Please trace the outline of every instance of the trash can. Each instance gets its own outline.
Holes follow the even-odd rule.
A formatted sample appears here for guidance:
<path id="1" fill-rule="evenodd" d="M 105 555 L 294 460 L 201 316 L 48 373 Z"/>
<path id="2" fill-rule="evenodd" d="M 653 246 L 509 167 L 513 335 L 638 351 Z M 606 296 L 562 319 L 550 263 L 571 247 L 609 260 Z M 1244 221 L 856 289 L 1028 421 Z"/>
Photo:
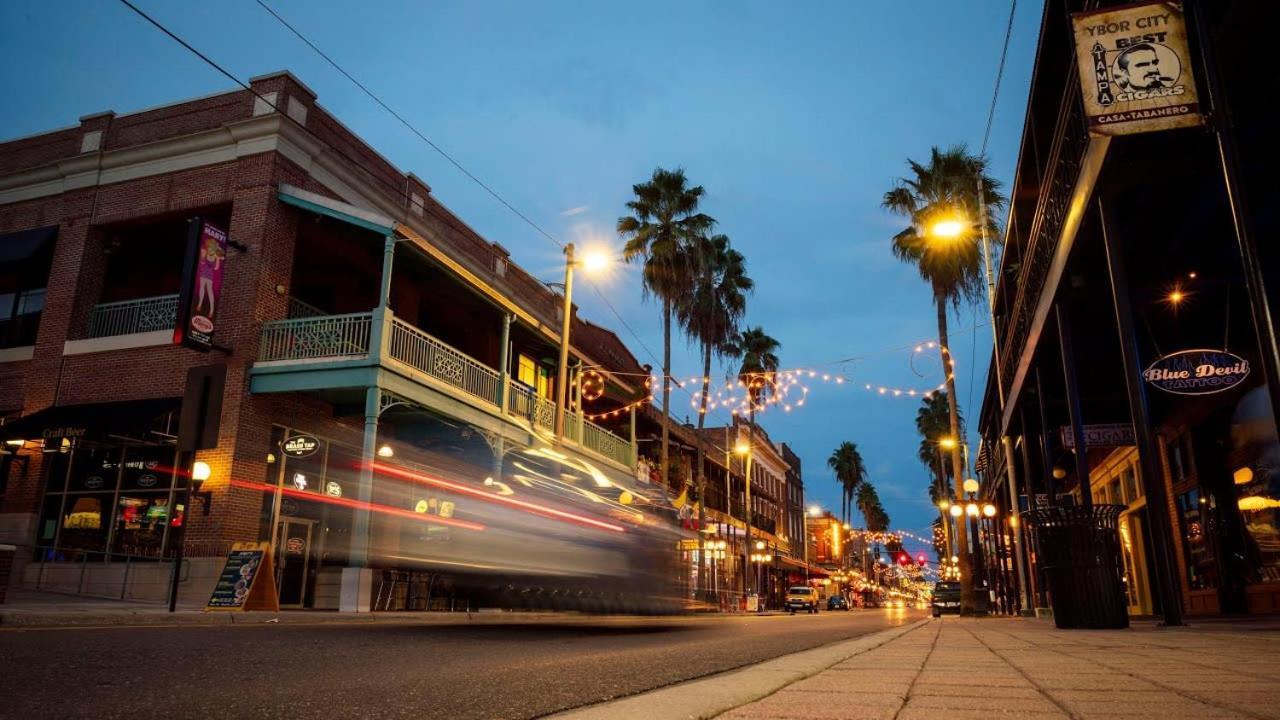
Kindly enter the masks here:
<path id="1" fill-rule="evenodd" d="M 1090 507 L 1072 506 L 1040 508 L 1023 513 L 1023 520 L 1032 527 L 1036 554 L 1043 577 L 1051 595 L 1051 605 L 1056 626 L 1062 628 L 1119 629 L 1129 627 L 1129 622 L 1117 521 L 1125 506 L 1107 504 Z"/>

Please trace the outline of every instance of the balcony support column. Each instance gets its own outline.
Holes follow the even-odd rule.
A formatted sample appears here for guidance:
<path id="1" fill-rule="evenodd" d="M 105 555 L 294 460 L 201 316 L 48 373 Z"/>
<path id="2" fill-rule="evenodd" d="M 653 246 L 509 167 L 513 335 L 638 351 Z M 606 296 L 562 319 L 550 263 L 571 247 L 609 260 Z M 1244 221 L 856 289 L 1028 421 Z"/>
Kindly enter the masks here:
<path id="1" fill-rule="evenodd" d="M 510 374 L 510 330 L 513 317 L 510 313 L 503 313 L 499 359 L 499 395 L 497 399 L 501 412 L 505 415 L 509 410 Z"/>
<path id="2" fill-rule="evenodd" d="M 389 235 L 384 238 L 384 251 L 380 282 L 378 302 L 372 313 L 369 354 L 371 360 L 379 362 L 389 355 L 390 327 L 393 314 L 389 307 L 392 274 L 395 248 L 397 241 L 394 236 Z"/>
<path id="3" fill-rule="evenodd" d="M 348 566 L 343 568 L 340 595 L 340 611 L 345 612 L 369 612 L 371 607 L 372 576 L 373 572 L 368 566 L 370 527 L 370 504 L 372 496 L 373 472 L 372 466 L 375 459 L 378 421 L 381 407 L 381 390 L 374 385 L 365 389 L 364 427 L 361 460 L 356 496 L 357 504 L 353 511 L 353 515 Z"/>

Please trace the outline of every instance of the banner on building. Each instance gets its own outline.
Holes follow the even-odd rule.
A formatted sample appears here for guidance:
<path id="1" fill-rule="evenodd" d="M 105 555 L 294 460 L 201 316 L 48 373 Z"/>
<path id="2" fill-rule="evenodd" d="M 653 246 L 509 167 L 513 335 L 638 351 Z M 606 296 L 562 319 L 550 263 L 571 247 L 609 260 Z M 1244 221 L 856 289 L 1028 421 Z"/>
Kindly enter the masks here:
<path id="1" fill-rule="evenodd" d="M 1170 2 L 1147 2 L 1073 14 L 1072 20 L 1085 114 L 1090 134 L 1109 136 L 1140 133 L 1202 124 L 1183 14 L 1180 5 Z"/>
<path id="2" fill-rule="evenodd" d="M 1134 445 L 1135 441 L 1134 431 L 1131 423 L 1115 423 L 1111 424 L 1095 424 L 1082 426 L 1086 448 L 1105 447 L 1116 447 Z M 1071 426 L 1060 426 L 1060 437 L 1062 445 L 1067 449 L 1075 449 L 1075 439 Z"/>
<path id="3" fill-rule="evenodd" d="M 204 351 L 211 349 L 221 307 L 221 291 L 229 238 L 226 231 L 198 217 L 189 221 L 189 226 L 183 278 L 179 298 L 177 320 L 174 331 L 174 343 Z"/>

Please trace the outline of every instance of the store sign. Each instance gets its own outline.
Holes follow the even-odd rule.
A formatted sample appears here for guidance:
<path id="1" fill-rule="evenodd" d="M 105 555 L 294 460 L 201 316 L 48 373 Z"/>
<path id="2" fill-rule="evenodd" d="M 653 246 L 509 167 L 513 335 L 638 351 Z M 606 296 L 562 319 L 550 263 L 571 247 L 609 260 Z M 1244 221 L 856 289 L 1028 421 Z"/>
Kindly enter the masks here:
<path id="1" fill-rule="evenodd" d="M 99 476 L 90 476 L 85 480 L 84 485 L 86 489 L 93 490 L 100 489 L 105 486 L 105 481 L 103 477 Z"/>
<path id="2" fill-rule="evenodd" d="M 221 308 L 221 292 L 228 245 L 228 236 L 226 231 L 198 217 L 192 219 L 189 224 L 183 280 L 179 297 L 177 321 L 172 342 L 206 352 L 213 348 L 213 337 Z"/>
<path id="3" fill-rule="evenodd" d="M 319 447 L 319 442 L 317 438 L 307 435 L 298 435 L 285 440 L 281 445 L 282 452 L 289 457 L 298 458 L 304 458 L 313 455 Z"/>
<path id="4" fill-rule="evenodd" d="M 1172 353 L 1157 360 L 1144 372 L 1144 380 L 1160 390 L 1174 394 L 1191 395 L 1211 394 L 1232 388 L 1244 381 L 1249 376 L 1250 368 L 1248 361 L 1230 352 L 1204 349 L 1196 349 Z"/>
<path id="5" fill-rule="evenodd" d="M 1091 134 L 1111 136 L 1202 125 L 1183 15 L 1180 5 L 1170 2 L 1147 2 L 1071 15 L 1087 125 Z"/>
<path id="6" fill-rule="evenodd" d="M 1086 448 L 1103 447 L 1115 447 L 1135 445 L 1135 438 L 1132 423 L 1115 423 L 1113 424 L 1095 424 L 1082 426 Z M 1062 445 L 1067 449 L 1075 449 L 1075 439 L 1070 426 L 1060 426 L 1060 437 Z"/>
<path id="7" fill-rule="evenodd" d="M 325 486 L 325 493 L 330 496 L 335 497 L 342 497 L 342 488 L 340 484 L 333 481 L 328 481 Z"/>
<path id="8" fill-rule="evenodd" d="M 154 474 L 144 474 L 138 478 L 137 485 L 142 488 L 149 488 L 155 486 L 159 480 Z"/>

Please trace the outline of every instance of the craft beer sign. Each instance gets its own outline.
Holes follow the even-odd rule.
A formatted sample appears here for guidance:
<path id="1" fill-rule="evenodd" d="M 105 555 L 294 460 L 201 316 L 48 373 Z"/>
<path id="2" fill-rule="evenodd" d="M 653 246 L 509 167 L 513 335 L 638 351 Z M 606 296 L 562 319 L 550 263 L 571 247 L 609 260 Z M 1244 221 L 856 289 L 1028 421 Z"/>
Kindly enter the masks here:
<path id="1" fill-rule="evenodd" d="M 1176 352 L 1158 359 L 1144 372 L 1144 379 L 1158 389 L 1175 394 L 1194 395 L 1217 393 L 1234 387 L 1246 379 L 1250 372 L 1249 361 L 1229 352 L 1203 349 Z"/>
<path id="2" fill-rule="evenodd" d="M 1090 133 L 1097 135 L 1121 135 L 1202 125 L 1181 4 L 1169 2 L 1147 2 L 1073 14 L 1072 19 L 1085 113 Z"/>

